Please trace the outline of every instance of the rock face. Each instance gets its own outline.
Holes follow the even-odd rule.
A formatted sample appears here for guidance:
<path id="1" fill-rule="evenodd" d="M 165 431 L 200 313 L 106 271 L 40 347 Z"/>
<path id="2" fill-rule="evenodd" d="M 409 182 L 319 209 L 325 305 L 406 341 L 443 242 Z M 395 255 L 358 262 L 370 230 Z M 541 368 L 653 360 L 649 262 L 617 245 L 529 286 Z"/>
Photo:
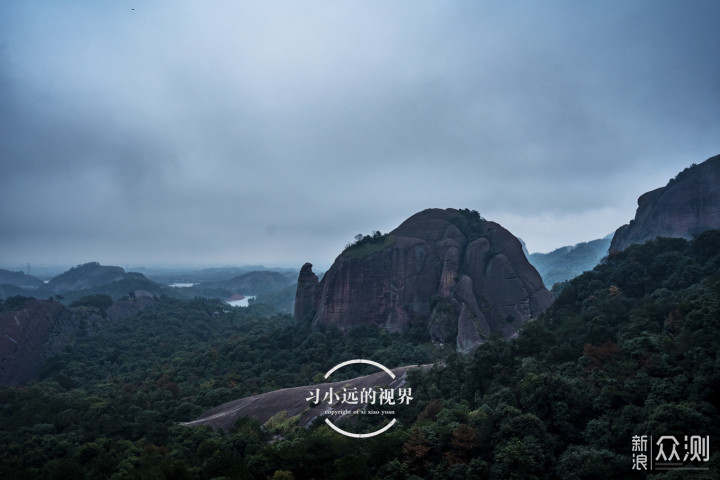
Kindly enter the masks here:
<path id="1" fill-rule="evenodd" d="M 638 198 L 638 207 L 634 220 L 618 229 L 615 233 L 610 247 L 610 251 L 620 251 L 635 243 L 643 243 L 659 236 L 691 239 L 693 235 L 705 230 L 720 228 L 720 154 L 698 165 L 693 165 L 679 174 L 664 187 L 646 193 Z"/>
<path id="2" fill-rule="evenodd" d="M 401 332 L 417 324 L 425 325 L 433 341 L 456 343 L 458 350 L 464 353 L 470 352 L 492 332 L 510 338 L 521 325 L 552 303 L 552 297 L 537 272 L 526 259 L 519 240 L 498 224 L 482 219 L 476 211 L 449 209 L 428 209 L 411 217 L 387 235 L 368 237 L 349 247 L 338 257 L 316 288 L 312 286 L 311 266 L 306 264 L 300 274 L 296 302 L 296 322 L 311 322 L 312 326 L 333 325 L 343 331 L 362 324 L 374 325 L 392 332 Z"/>
<path id="3" fill-rule="evenodd" d="M 35 376 L 46 358 L 62 350 L 76 335 L 81 319 L 60 303 L 43 300 L 33 300 L 28 302 L 19 309 L 0 313 L 0 385 L 13 385 L 27 381 Z"/>
<path id="4" fill-rule="evenodd" d="M 139 296 L 136 301 L 124 301 L 113 303 L 103 316 L 97 309 L 88 307 L 67 308 L 60 303 L 48 300 L 25 299 L 22 304 L 10 309 L 5 304 L 4 311 L 0 311 L 0 385 L 14 385 L 26 382 L 37 375 L 46 359 L 61 351 L 81 333 L 91 334 L 100 329 L 103 325 L 119 321 L 154 303 L 151 298 Z"/>

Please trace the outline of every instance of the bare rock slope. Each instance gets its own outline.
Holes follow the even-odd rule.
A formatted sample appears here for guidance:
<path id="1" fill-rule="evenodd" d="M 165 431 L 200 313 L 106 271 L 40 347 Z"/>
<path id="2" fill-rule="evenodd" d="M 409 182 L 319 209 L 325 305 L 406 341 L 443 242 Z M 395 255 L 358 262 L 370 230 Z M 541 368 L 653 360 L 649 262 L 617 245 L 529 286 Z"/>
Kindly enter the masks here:
<path id="1" fill-rule="evenodd" d="M 336 401 L 332 406 L 324 400 L 316 404 L 308 399 L 315 389 L 325 393 L 331 391 L 340 392 L 344 389 L 359 391 L 381 387 L 395 390 L 406 386 L 407 371 L 414 368 L 427 368 L 431 366 L 427 365 L 422 367 L 414 366 L 399 367 L 392 370 L 394 379 L 384 372 L 380 372 L 339 382 L 316 384 L 277 390 L 232 401 L 209 410 L 196 419 L 180 424 L 186 426 L 209 425 L 216 429 L 221 428 L 227 432 L 241 416 L 252 418 L 263 424 L 275 415 L 284 412 L 288 418 L 297 417 L 299 426 L 307 426 L 316 418 L 329 412 L 340 413 L 348 406 Z M 368 408 L 368 403 L 358 403 L 351 407 L 355 409 Z M 332 415 L 338 419 L 343 415 Z"/>

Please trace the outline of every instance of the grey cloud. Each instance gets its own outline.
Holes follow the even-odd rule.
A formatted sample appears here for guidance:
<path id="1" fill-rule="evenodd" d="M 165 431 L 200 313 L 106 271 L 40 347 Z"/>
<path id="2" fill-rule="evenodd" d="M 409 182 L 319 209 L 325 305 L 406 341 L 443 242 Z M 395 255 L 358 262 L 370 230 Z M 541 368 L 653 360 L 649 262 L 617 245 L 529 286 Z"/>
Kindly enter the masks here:
<path id="1" fill-rule="evenodd" d="M 5 247 L 0 262 L 32 255 L 41 244 L 57 258 L 86 251 L 111 259 L 190 263 L 206 261 L 249 263 L 328 261 L 358 232 L 387 231 L 411 214 L 428 207 L 470 207 L 497 221 L 530 225 L 541 216 L 558 227 L 519 231 L 531 250 L 546 250 L 571 242 L 566 219 L 603 214 L 608 232 L 631 218 L 636 196 L 660 185 L 682 168 L 717 153 L 720 61 L 716 46 L 720 35 L 712 22 L 720 10 L 715 2 L 695 2 L 692 9 L 674 2 L 640 2 L 611 6 L 572 2 L 476 3 L 478 2 L 316 3 L 154 2 L 135 9 L 76 1 L 66 8 L 51 2 L 8 2 L 0 42 L 0 221 L 9 226 L 0 236 Z M 54 237 L 78 247 L 54 244 Z"/>

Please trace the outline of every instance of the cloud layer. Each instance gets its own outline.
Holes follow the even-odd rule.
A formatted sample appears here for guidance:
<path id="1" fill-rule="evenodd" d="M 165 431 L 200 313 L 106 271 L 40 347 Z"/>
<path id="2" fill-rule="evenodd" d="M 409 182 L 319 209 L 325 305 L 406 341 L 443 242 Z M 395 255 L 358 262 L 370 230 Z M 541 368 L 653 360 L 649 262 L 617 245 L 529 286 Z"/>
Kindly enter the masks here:
<path id="1" fill-rule="evenodd" d="M 258 263 L 299 266 L 306 260 L 328 265 L 355 233 L 391 229 L 414 212 L 431 207 L 473 208 L 524 239 L 532 252 L 602 237 L 633 217 L 637 195 L 663 185 L 681 169 L 719 153 L 720 109 L 720 34 L 713 22 L 720 17 L 720 4 L 712 2 L 635 1 L 609 6 L 586 2 L 317 2 L 112 2 L 4 2 L 0 9 L 0 263 L 100 261 L 106 263 Z"/>

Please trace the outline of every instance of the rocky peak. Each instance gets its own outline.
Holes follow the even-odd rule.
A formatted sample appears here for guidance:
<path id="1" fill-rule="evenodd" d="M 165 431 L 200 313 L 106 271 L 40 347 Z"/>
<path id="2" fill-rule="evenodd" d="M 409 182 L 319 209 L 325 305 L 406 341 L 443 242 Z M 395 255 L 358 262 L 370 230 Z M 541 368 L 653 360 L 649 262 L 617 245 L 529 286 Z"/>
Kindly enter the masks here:
<path id="1" fill-rule="evenodd" d="M 299 274 L 296 295 L 294 311 L 294 318 L 296 323 L 311 323 L 315 308 L 315 304 L 319 283 L 317 275 L 313 272 L 311 263 L 305 263 L 302 267 Z"/>
<path id="2" fill-rule="evenodd" d="M 628 224 L 621 227 L 616 231 L 610 246 L 610 251 L 620 251 L 635 243 L 643 243 L 659 236 L 691 239 L 695 235 L 705 230 L 720 228 L 720 154 L 698 165 L 694 164 L 680 173 L 665 186 L 646 193 L 639 197 L 635 218 Z"/>
<path id="3" fill-rule="evenodd" d="M 425 325 L 431 338 L 439 342 L 455 342 L 460 352 L 470 352 L 490 334 L 495 333 L 508 337 L 514 335 L 522 324 L 548 306 L 553 299 L 539 275 L 526 259 L 520 241 L 497 223 L 485 220 L 476 211 L 449 209 L 429 209 L 413 215 L 389 234 L 368 236 L 347 248 L 335 261 L 319 284 L 315 285 L 306 264 L 300 274 L 297 299 L 303 301 L 301 305 L 296 304 L 296 322 L 311 321 L 312 325 L 333 325 L 344 331 L 361 324 L 369 324 L 395 332 L 401 332 L 416 324 Z"/>

